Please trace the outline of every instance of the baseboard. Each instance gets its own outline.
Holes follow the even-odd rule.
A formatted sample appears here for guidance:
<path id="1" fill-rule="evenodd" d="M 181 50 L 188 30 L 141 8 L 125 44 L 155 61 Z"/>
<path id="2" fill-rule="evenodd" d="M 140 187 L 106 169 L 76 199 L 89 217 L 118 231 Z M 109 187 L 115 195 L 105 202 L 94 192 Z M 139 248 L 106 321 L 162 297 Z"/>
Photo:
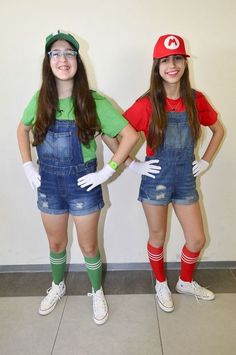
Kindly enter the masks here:
<path id="1" fill-rule="evenodd" d="M 29 265 L 0 265 L 0 273 L 7 273 L 28 272 L 50 272 L 51 270 L 50 264 L 33 264 Z M 147 261 L 147 263 L 103 263 L 103 269 L 107 271 L 123 271 L 127 270 L 129 271 L 136 270 L 150 270 L 150 265 Z M 198 269 L 236 269 L 236 261 L 211 261 L 207 262 L 199 262 L 197 266 Z M 84 264 L 67 264 L 67 272 L 81 272 L 86 270 Z M 165 266 L 167 270 L 178 270 L 180 267 L 180 262 L 166 262 Z"/>

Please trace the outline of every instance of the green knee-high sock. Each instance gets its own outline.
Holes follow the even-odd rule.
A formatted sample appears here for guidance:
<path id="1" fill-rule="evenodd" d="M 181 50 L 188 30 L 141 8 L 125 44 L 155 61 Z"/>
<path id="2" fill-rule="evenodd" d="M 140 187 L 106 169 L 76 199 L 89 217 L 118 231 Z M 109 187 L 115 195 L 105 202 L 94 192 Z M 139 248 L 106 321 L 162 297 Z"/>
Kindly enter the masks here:
<path id="1" fill-rule="evenodd" d="M 101 288 L 102 270 L 102 264 L 100 256 L 100 255 L 99 251 L 96 256 L 92 258 L 84 257 L 86 267 L 90 281 L 95 292 Z"/>
<path id="2" fill-rule="evenodd" d="M 60 282 L 63 281 L 64 277 L 64 273 L 66 264 L 66 250 L 60 253 L 50 252 L 50 258 L 52 274 L 54 283 L 58 285 L 59 285 Z"/>

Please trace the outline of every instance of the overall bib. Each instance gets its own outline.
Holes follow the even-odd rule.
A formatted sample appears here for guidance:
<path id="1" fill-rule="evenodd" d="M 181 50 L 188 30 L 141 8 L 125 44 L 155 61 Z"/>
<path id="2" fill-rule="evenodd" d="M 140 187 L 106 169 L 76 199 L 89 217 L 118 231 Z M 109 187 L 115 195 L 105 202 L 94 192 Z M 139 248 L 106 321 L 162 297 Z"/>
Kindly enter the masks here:
<path id="1" fill-rule="evenodd" d="M 166 205 L 171 202 L 178 204 L 191 204 L 197 201 L 199 197 L 196 188 L 196 180 L 193 175 L 192 170 L 192 163 L 194 160 L 194 143 L 188 122 L 187 113 L 185 112 L 168 112 L 168 125 L 166 130 L 163 144 L 157 149 L 154 156 L 150 157 L 146 157 L 146 160 L 159 159 L 159 164 L 162 168 L 159 174 L 155 175 L 155 179 L 146 176 L 142 176 L 138 199 L 145 203 L 155 205 Z"/>
<path id="2" fill-rule="evenodd" d="M 75 121 L 61 120 L 56 120 L 55 124 L 49 127 L 48 131 L 44 140 L 37 148 L 39 167 L 39 173 L 41 177 L 41 185 L 38 189 L 38 207 L 42 212 L 52 214 L 60 214 L 69 213 L 76 216 L 85 215 L 95 212 L 101 209 L 104 205 L 102 194 L 101 185 L 88 192 L 77 185 L 77 179 L 82 176 L 96 171 L 97 163 L 96 158 L 84 164 L 81 145 L 77 133 L 77 129 Z"/>

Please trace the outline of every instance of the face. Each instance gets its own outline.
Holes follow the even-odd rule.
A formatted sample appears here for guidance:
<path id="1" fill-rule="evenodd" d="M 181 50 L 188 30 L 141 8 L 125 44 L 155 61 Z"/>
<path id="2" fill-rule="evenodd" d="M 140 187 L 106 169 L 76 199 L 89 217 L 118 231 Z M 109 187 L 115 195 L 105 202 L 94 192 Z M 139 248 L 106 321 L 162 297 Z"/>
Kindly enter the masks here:
<path id="1" fill-rule="evenodd" d="M 186 58 L 181 55 L 173 55 L 160 59 L 159 70 L 160 75 L 164 81 L 164 83 L 172 85 L 177 84 L 179 83 L 182 76 L 184 72 L 186 65 Z"/>
<path id="2" fill-rule="evenodd" d="M 71 45 L 66 41 L 62 40 L 57 40 L 59 41 L 54 42 L 50 50 L 50 56 L 49 54 L 51 68 L 56 80 L 63 81 L 69 81 L 73 80 L 75 73 L 76 75 L 77 69 L 77 57 L 76 53 Z"/>

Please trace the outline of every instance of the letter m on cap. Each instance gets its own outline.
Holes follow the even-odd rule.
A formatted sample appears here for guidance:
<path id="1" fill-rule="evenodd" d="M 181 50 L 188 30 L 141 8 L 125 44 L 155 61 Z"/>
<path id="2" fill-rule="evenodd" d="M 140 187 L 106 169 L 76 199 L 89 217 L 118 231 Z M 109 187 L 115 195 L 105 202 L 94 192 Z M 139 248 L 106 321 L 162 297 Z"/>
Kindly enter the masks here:
<path id="1" fill-rule="evenodd" d="M 176 47 L 178 45 L 175 38 L 169 38 L 168 45 L 170 47 L 174 45 Z"/>

